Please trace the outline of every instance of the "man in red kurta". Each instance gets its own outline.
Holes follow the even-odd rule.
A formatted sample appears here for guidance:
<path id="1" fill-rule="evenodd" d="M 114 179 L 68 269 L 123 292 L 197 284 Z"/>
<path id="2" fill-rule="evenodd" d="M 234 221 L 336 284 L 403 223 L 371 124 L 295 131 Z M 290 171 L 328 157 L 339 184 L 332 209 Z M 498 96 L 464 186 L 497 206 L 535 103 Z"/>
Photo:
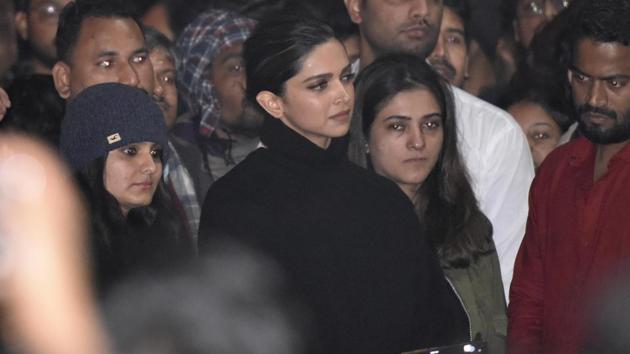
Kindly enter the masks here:
<path id="1" fill-rule="evenodd" d="M 621 264 L 630 257 L 630 130 L 630 4 L 630 0 L 586 0 L 580 9 L 575 9 L 575 15 L 568 40 L 570 67 L 568 75 L 582 137 L 556 149 L 541 166 L 532 186 L 530 194 L 530 209 L 526 234 L 516 259 L 514 276 L 510 292 L 508 339 L 509 354 L 528 353 L 577 354 L 584 339 L 588 303 L 606 284 L 607 279 L 622 271 Z"/>

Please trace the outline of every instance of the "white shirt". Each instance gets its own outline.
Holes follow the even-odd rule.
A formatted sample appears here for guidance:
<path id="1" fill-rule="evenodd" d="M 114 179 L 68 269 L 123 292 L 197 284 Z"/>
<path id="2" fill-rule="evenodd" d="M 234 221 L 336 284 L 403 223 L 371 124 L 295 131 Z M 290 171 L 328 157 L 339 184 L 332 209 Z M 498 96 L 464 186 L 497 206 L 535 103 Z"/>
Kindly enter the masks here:
<path id="1" fill-rule="evenodd" d="M 457 88 L 452 87 L 455 104 L 459 147 L 469 174 L 473 188 L 482 210 L 492 223 L 494 240 L 500 264 L 506 299 L 507 301 L 513 272 L 514 262 L 524 234 L 528 212 L 528 197 L 530 185 L 534 176 L 534 167 L 528 143 L 521 129 L 512 117 L 506 112 Z"/>

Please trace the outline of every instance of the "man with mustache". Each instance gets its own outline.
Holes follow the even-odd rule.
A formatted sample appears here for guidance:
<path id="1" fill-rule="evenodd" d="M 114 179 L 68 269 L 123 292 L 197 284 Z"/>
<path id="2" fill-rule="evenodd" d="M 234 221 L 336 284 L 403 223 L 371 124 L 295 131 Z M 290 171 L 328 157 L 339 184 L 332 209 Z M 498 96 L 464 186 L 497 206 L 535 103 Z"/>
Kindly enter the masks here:
<path id="1" fill-rule="evenodd" d="M 146 45 L 149 52 L 149 59 L 153 67 L 155 82 L 153 96 L 163 112 L 167 128 L 169 132 L 168 143 L 165 148 L 168 152 L 168 157 L 164 166 L 163 178 L 176 202 L 177 210 L 188 223 L 189 230 L 196 244 L 196 240 L 201 210 L 200 205 L 211 183 L 210 175 L 204 168 L 204 161 L 200 149 L 195 145 L 176 137 L 172 131 L 178 116 L 178 92 L 176 82 L 176 67 L 177 57 L 174 44 L 166 36 L 154 29 L 148 27 L 144 29 Z"/>
<path id="2" fill-rule="evenodd" d="M 156 84 L 153 69 L 145 39 L 143 29 L 128 4 L 119 0 L 76 0 L 66 4 L 59 17 L 59 24 L 55 41 L 58 60 L 53 67 L 52 72 L 55 87 L 60 97 L 67 101 L 72 101 L 83 90 L 101 83 L 118 83 L 140 89 L 151 95 L 165 112 L 168 106 L 175 109 L 168 110 L 167 115 L 176 113 L 176 104 L 165 100 L 165 83 Z M 188 226 L 187 230 L 192 239 L 196 238 L 199 215 L 198 199 L 191 181 L 183 173 L 176 173 L 179 178 L 168 180 L 168 191 L 173 200 L 173 210 L 177 210 L 177 215 Z M 181 163 L 176 166 L 171 162 L 171 168 L 164 170 L 165 175 L 173 171 L 180 171 Z M 169 161 L 176 159 L 174 154 Z M 166 150 L 170 147 L 162 147 Z"/>
<path id="3" fill-rule="evenodd" d="M 584 322 L 588 315 L 589 304 L 610 278 L 622 273 L 630 254 L 630 221 L 627 210 L 627 203 L 630 198 L 630 91 L 630 8 L 630 0 L 588 0 L 575 10 L 566 43 L 568 63 L 568 76 L 580 130 L 583 136 L 556 149 L 542 164 L 532 186 L 527 231 L 516 261 L 513 281 L 510 294 L 508 344 L 511 353 L 538 353 L 571 354 L 581 352 L 582 339 L 587 334 Z"/>
<path id="4" fill-rule="evenodd" d="M 52 68 L 54 83 L 58 93 L 64 100 L 71 100 L 84 89 L 100 83 L 115 82 L 139 88 L 151 94 L 154 88 L 153 71 L 145 44 L 142 29 L 122 0 L 78 0 L 67 4 L 60 15 L 58 28 L 55 41 L 58 60 Z"/>
<path id="5" fill-rule="evenodd" d="M 50 75 L 53 66 L 56 62 L 55 36 L 60 13 L 63 8 L 71 0 L 20 0 L 16 2 L 16 8 L 15 21 L 17 33 L 22 40 L 26 45 L 26 53 L 25 58 L 20 65 L 20 69 L 17 75 L 24 75 L 37 74 Z"/>
<path id="6" fill-rule="evenodd" d="M 514 260 L 524 234 L 528 210 L 527 199 L 530 184 L 534 175 L 533 164 L 528 144 L 519 126 L 509 114 L 453 86 L 453 91 L 458 129 L 458 143 L 481 209 L 493 225 L 493 237 L 499 258 L 504 288 L 508 290 L 511 282 Z M 360 28 L 360 63 L 363 68 L 380 56 L 397 52 L 411 53 L 425 60 L 437 43 L 444 4 L 442 0 L 344 0 L 350 17 Z M 504 330 L 506 324 L 497 319 L 497 328 Z"/>
<path id="7" fill-rule="evenodd" d="M 443 77 L 453 85 L 461 88 L 468 75 L 468 48 L 469 34 L 467 30 L 466 25 L 469 15 L 467 2 L 463 0 L 444 0 L 444 6 L 439 36 L 435 46 L 427 59 L 428 63 Z"/>
<path id="8" fill-rule="evenodd" d="M 217 8 L 203 12 L 192 21 L 182 32 L 175 43 L 177 52 L 180 58 L 177 67 L 178 90 L 183 99 L 181 103 L 190 114 L 184 119 L 179 119 L 173 130 L 180 139 L 198 143 L 207 162 L 207 168 L 213 180 L 217 180 L 238 164 L 251 152 L 257 148 L 259 143 L 258 130 L 262 122 L 262 116 L 245 101 L 245 89 L 246 75 L 242 51 L 243 44 L 255 26 L 255 21 L 237 13 Z"/>

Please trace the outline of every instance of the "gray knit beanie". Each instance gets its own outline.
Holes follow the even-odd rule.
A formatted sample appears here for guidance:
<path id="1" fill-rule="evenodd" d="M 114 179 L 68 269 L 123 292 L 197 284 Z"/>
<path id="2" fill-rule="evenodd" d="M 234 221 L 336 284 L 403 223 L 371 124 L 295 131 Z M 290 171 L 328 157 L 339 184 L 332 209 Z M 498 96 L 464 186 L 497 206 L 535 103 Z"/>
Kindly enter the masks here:
<path id="1" fill-rule="evenodd" d="M 97 158 L 106 156 L 109 151 L 134 143 L 145 142 L 158 143 L 166 153 L 167 149 L 167 133 L 163 114 L 159 107 L 147 93 L 139 89 L 116 83 L 105 83 L 92 86 L 84 90 L 66 105 L 66 112 L 62 122 L 60 140 L 60 151 L 74 171 L 82 169 L 89 163 Z M 164 162 L 166 156 L 161 156 Z"/>

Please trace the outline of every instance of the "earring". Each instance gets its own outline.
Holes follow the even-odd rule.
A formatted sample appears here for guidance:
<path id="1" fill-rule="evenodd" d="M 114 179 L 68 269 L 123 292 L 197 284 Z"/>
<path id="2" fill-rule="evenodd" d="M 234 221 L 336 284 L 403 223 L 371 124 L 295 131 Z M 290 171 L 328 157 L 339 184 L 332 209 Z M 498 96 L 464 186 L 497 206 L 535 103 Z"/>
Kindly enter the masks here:
<path id="1" fill-rule="evenodd" d="M 368 146 L 367 142 L 364 146 L 365 154 L 370 154 L 369 144 Z"/>

